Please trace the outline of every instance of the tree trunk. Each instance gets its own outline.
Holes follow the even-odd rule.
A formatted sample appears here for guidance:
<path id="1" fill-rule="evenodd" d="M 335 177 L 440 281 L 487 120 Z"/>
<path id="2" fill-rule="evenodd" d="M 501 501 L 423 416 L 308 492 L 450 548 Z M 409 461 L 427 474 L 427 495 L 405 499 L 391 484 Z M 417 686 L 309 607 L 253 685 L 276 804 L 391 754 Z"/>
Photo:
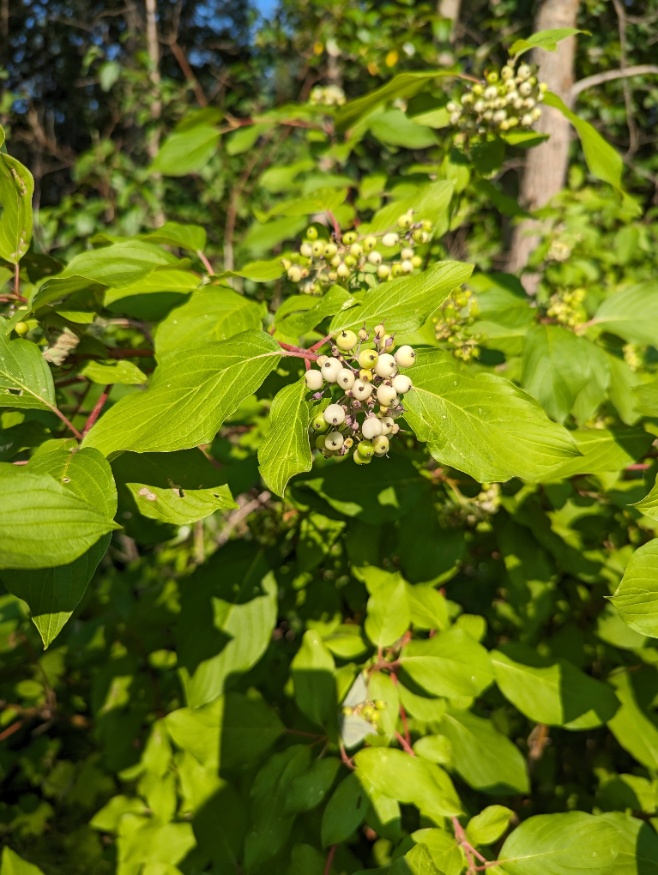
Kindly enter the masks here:
<path id="1" fill-rule="evenodd" d="M 161 130 L 160 122 L 162 113 L 162 103 L 160 93 L 161 84 L 160 67 L 160 55 L 157 24 L 157 0 L 145 0 L 146 22 L 146 41 L 150 67 L 149 76 L 152 89 L 152 97 L 150 110 L 153 127 L 147 140 L 146 147 L 147 154 L 151 160 L 155 158 L 159 150 Z M 162 207 L 163 190 L 161 174 L 153 174 L 152 179 L 158 205 L 155 209 L 154 219 L 157 226 L 161 226 L 165 221 L 165 217 Z"/>
<path id="2" fill-rule="evenodd" d="M 522 181 L 520 197 L 521 204 L 531 212 L 545 205 L 560 191 L 565 182 L 568 166 L 568 155 L 570 139 L 570 124 L 556 109 L 545 107 L 537 127 L 538 131 L 549 134 L 551 138 L 529 152 Z M 540 51 L 539 56 L 539 78 L 569 106 L 571 99 L 571 90 L 574 82 L 575 38 L 570 37 L 560 43 L 556 52 Z M 538 244 L 540 223 L 535 220 L 525 220 L 515 227 L 507 263 L 507 271 L 518 272 L 526 266 L 529 256 Z M 535 23 L 535 31 L 565 27 L 575 27 L 580 0 L 544 0 L 539 10 Z M 528 277 L 525 284 L 528 293 L 534 293 L 537 283 L 537 277 Z"/>
<path id="3" fill-rule="evenodd" d="M 438 0 L 437 5 L 437 15 L 441 18 L 451 20 L 450 42 L 454 42 L 456 34 L 456 26 L 459 19 L 461 3 L 461 0 Z"/>

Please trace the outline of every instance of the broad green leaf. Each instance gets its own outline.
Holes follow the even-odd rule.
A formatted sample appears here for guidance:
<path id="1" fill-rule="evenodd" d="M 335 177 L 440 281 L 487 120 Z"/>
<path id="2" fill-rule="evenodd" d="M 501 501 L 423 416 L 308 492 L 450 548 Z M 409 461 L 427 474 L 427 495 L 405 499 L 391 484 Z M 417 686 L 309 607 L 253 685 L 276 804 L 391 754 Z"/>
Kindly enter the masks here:
<path id="1" fill-rule="evenodd" d="M 523 822 L 506 840 L 498 857 L 505 873 L 509 875 L 614 875 L 618 846 L 617 834 L 603 818 L 577 811 L 534 816 Z"/>
<path id="2" fill-rule="evenodd" d="M 427 319 L 446 299 L 451 291 L 467 280 L 472 272 L 474 266 L 457 262 L 446 261 L 437 263 L 422 273 L 409 277 L 401 277 L 381 284 L 369 291 L 356 293 L 353 297 L 353 307 L 346 309 L 347 303 L 343 309 L 332 321 L 330 328 L 332 333 L 364 325 L 370 330 L 382 321 L 388 331 L 410 332 L 420 327 Z"/>
<path id="3" fill-rule="evenodd" d="M 285 801 L 285 812 L 295 814 L 311 810 L 321 803 L 332 786 L 341 766 L 340 760 L 334 756 L 329 758 L 316 760 L 307 772 L 297 777 L 291 783 Z"/>
<path id="4" fill-rule="evenodd" d="M 125 870 L 130 866 L 138 871 L 147 865 L 152 866 L 159 864 L 173 866 L 184 859 L 189 852 L 194 848 L 196 843 L 191 824 L 186 822 L 161 823 L 156 819 L 151 820 L 144 818 L 141 826 L 128 831 L 121 837 L 119 865 Z"/>
<path id="5" fill-rule="evenodd" d="M 316 631 L 309 629 L 304 634 L 301 646 L 291 663 L 291 674 L 294 686 L 295 700 L 301 711 L 314 723 L 323 727 L 337 711 L 337 697 L 334 677 L 335 667 L 333 658 Z"/>
<path id="6" fill-rule="evenodd" d="M 48 474 L 38 474 L 3 463 L 0 467 L 0 492 L 3 498 L 0 508 L 0 568 L 35 569 L 66 565 L 81 556 L 106 533 L 118 528 L 104 506 L 92 498 L 86 499 Z"/>
<path id="7" fill-rule="evenodd" d="M 632 391 L 636 399 L 636 408 L 638 413 L 650 417 L 658 417 L 658 381 L 653 381 L 645 384 L 635 386 Z"/>
<path id="8" fill-rule="evenodd" d="M 104 284 L 84 276 L 77 275 L 69 276 L 59 276 L 47 277 L 35 286 L 30 297 L 30 308 L 34 311 L 65 298 L 77 292 L 92 290 L 101 290 Z"/>
<path id="9" fill-rule="evenodd" d="M 217 552 L 186 581 L 176 633 L 179 668 L 188 703 L 191 707 L 197 707 L 210 701 L 224 692 L 227 681 L 252 668 L 264 654 L 270 641 L 277 617 L 277 588 L 275 579 L 262 554 L 245 541 L 227 545 Z"/>
<path id="10" fill-rule="evenodd" d="M 241 128 L 227 136 L 226 141 L 226 150 L 227 154 L 232 156 L 240 154 L 252 148 L 262 133 L 270 129 L 271 125 L 267 123 L 258 123 Z"/>
<path id="11" fill-rule="evenodd" d="M 420 91 L 434 79 L 456 75 L 452 72 L 444 70 L 422 72 L 408 72 L 399 74 L 383 86 L 358 99 L 351 101 L 339 110 L 336 116 L 336 127 L 339 132 L 344 131 L 381 105 L 402 97 L 411 97 Z"/>
<path id="12" fill-rule="evenodd" d="M 593 379 L 592 368 L 599 366 L 596 356 L 598 350 L 587 340 L 560 326 L 540 324 L 535 326 L 527 333 L 524 353 L 522 382 L 525 389 L 538 400 L 552 418 L 562 423 L 571 411 L 580 392 Z"/>
<path id="13" fill-rule="evenodd" d="M 640 428 L 634 428 L 612 430 L 591 428 L 572 431 L 570 434 L 582 455 L 571 459 L 556 467 L 547 480 L 560 480 L 578 474 L 616 472 L 644 457 L 652 442 L 652 436 Z"/>
<path id="14" fill-rule="evenodd" d="M 396 146 L 402 146 L 408 149 L 424 149 L 436 145 L 437 139 L 432 129 L 414 121 L 399 109 L 391 109 L 371 116 L 368 122 L 368 127 L 371 133 L 379 142 Z"/>
<path id="15" fill-rule="evenodd" d="M 434 863 L 430 850 L 424 844 L 418 844 L 409 852 L 402 857 L 396 860 L 390 867 L 390 875 L 445 875 Z"/>
<path id="16" fill-rule="evenodd" d="M 619 614 L 629 627 L 646 636 L 658 639 L 658 539 L 654 539 L 640 547 L 634 552 L 627 566 L 623 577 L 611 600 Z M 654 506 L 656 486 L 643 501 L 650 502 L 651 511 L 648 515 L 655 519 Z M 638 509 L 644 510 L 640 501 Z"/>
<path id="17" fill-rule="evenodd" d="M 389 579 L 382 580 L 380 584 L 372 590 L 367 606 L 367 616 L 365 622 L 365 631 L 372 643 L 378 647 L 385 647 L 393 644 L 402 637 L 409 627 L 410 621 L 410 612 L 405 583 L 399 575 L 391 575 Z"/>
<path id="18" fill-rule="evenodd" d="M 283 732 L 284 728 L 273 709 L 260 699 L 248 697 L 240 693 L 230 692 L 199 708 L 183 708 L 170 712 L 165 718 L 166 727 L 177 747 L 188 752 L 205 767 L 215 771 L 221 766 L 222 771 L 239 769 L 246 764 L 251 764 L 266 752 Z"/>
<path id="19" fill-rule="evenodd" d="M 658 282 L 649 281 L 644 283 L 633 285 L 616 292 L 605 299 L 599 307 L 591 324 L 620 337 L 629 342 L 652 345 L 656 344 L 655 326 L 658 322 Z"/>
<path id="20" fill-rule="evenodd" d="M 28 862 L 13 851 L 9 847 L 5 846 L 2 852 L 2 856 L 0 860 L 0 875 L 44 875 L 43 871 L 36 866 Z"/>
<path id="21" fill-rule="evenodd" d="M 233 276 L 239 277 L 256 282 L 270 282 L 280 277 L 284 271 L 280 258 L 252 262 L 230 271 L 223 271 L 220 277 Z"/>
<path id="22" fill-rule="evenodd" d="M 614 688 L 621 706 L 612 719 L 608 721 L 608 727 L 622 747 L 627 751 L 640 763 L 653 771 L 658 770 L 658 727 L 649 715 L 648 710 L 656 694 L 654 673 L 654 669 L 645 669 L 631 673 L 623 668 L 612 673 L 608 679 Z"/>
<path id="23" fill-rule="evenodd" d="M 309 471 L 312 466 L 312 455 L 309 436 L 310 406 L 306 398 L 308 390 L 302 379 L 281 389 L 274 398 L 270 409 L 271 428 L 258 447 L 258 457 L 261 476 L 269 489 L 277 495 L 284 496 L 287 484 L 292 476 Z"/>
<path id="24" fill-rule="evenodd" d="M 610 685 L 589 676 L 564 659 L 554 660 L 544 659 L 522 644 L 506 645 L 504 650 L 491 651 L 491 659 L 497 684 L 505 697 L 528 718 L 539 723 L 576 730 L 590 729 L 599 726 L 611 718 L 620 706 Z"/>
<path id="25" fill-rule="evenodd" d="M 35 409 L 53 410 L 56 406 L 55 391 L 51 372 L 38 347 L 30 341 L 18 339 L 10 340 L 0 332 L 0 408 Z"/>
<path id="26" fill-rule="evenodd" d="M 494 374 L 474 374 L 457 363 L 449 353 L 437 351 L 420 352 L 412 372 L 413 388 L 405 397 L 406 419 L 420 440 L 427 442 L 432 456 L 442 464 L 450 465 L 468 474 L 480 482 L 506 480 L 516 476 L 532 482 L 544 480 L 561 462 L 579 454 L 568 432 L 561 426 L 550 421 L 536 401 L 506 380 Z"/>
<path id="27" fill-rule="evenodd" d="M 377 234 L 397 228 L 397 220 L 403 214 L 412 209 L 414 221 L 430 220 L 433 226 L 433 236 L 439 236 L 448 229 L 450 216 L 450 206 L 455 188 L 453 181 L 439 180 L 423 186 L 415 187 L 413 194 L 393 200 L 378 210 L 370 221 L 360 226 L 358 231 L 363 235 L 373 233 Z"/>
<path id="28" fill-rule="evenodd" d="M 439 822 L 446 816 L 458 815 L 461 811 L 461 805 L 448 775 L 438 766 L 393 748 L 367 748 L 357 753 L 354 759 L 356 766 L 356 775 L 366 787 L 370 785 L 380 792 L 400 802 L 415 805 L 421 813 L 433 820 Z"/>
<path id="29" fill-rule="evenodd" d="M 491 805 L 469 820 L 466 830 L 470 841 L 476 845 L 489 845 L 497 841 L 507 829 L 514 815 L 513 811 L 505 806 L 497 805 Z"/>
<path id="30" fill-rule="evenodd" d="M 446 875 L 460 875 L 464 866 L 464 856 L 455 839 L 454 835 L 442 829 L 436 828 L 425 828 L 416 831 L 411 834 L 413 841 L 427 848 L 435 865 Z"/>
<path id="31" fill-rule="evenodd" d="M 476 716 L 470 712 L 453 710 L 447 712 L 441 721 L 440 730 L 450 741 L 452 754 L 452 767 L 469 786 L 482 792 L 495 795 L 526 794 L 529 790 L 529 781 L 524 758 L 519 749 L 488 720 Z"/>
<path id="32" fill-rule="evenodd" d="M 658 476 L 654 484 L 654 485 L 646 496 L 639 501 L 632 504 L 633 508 L 634 507 L 644 515 L 654 520 L 658 520 Z"/>
<path id="33" fill-rule="evenodd" d="M 17 160 L 4 152 L 0 152 L 0 257 L 11 264 L 17 264 L 28 250 L 32 236 L 32 198 L 34 190 L 34 181 L 31 172 Z"/>
<path id="34" fill-rule="evenodd" d="M 105 307 L 115 312 L 127 312 L 130 305 L 137 302 L 143 306 L 148 306 L 148 296 L 154 295 L 159 296 L 165 293 L 185 295 L 197 289 L 200 284 L 199 277 L 190 271 L 174 267 L 159 267 L 138 281 L 116 288 L 112 287 L 105 289 L 104 298 Z"/>
<path id="35" fill-rule="evenodd" d="M 600 815 L 601 819 L 605 821 L 617 831 L 618 843 L 618 855 L 615 861 L 614 870 L 614 875 L 658 875 L 658 836 L 653 828 L 647 823 L 637 818 L 621 812 L 616 811 Z"/>
<path id="36" fill-rule="evenodd" d="M 405 646 L 399 658 L 400 666 L 416 685 L 432 695 L 453 698 L 465 696 L 476 696 L 493 682 L 493 673 L 488 653 L 485 649 L 461 629 L 453 628 L 425 640 L 415 640 Z"/>
<path id="37" fill-rule="evenodd" d="M 363 821 L 369 808 L 369 800 L 356 774 L 352 772 L 341 781 L 326 805 L 323 814 L 321 827 L 322 845 L 326 847 L 346 841 L 355 831 Z"/>
<path id="38" fill-rule="evenodd" d="M 326 317 L 334 315 L 341 310 L 344 305 L 349 305 L 352 299 L 349 293 L 340 286 L 334 285 L 318 300 L 307 295 L 298 296 L 309 308 L 286 315 L 282 311 L 281 307 L 277 313 L 277 328 L 285 335 L 292 337 L 299 337 L 303 336 L 319 325 Z"/>
<path id="39" fill-rule="evenodd" d="M 194 292 L 186 303 L 172 310 L 158 326 L 155 341 L 155 350 L 159 359 L 174 352 L 204 346 L 209 342 L 222 341 L 246 331 L 260 329 L 262 321 L 262 307 L 232 290 L 224 287 L 206 287 Z"/>
<path id="40" fill-rule="evenodd" d="M 103 385 L 113 384 L 130 385 L 141 385 L 147 382 L 147 376 L 131 361 L 125 359 L 116 361 L 91 361 L 81 370 L 80 374 L 91 382 Z"/>
<path id="41" fill-rule="evenodd" d="M 281 202 L 267 212 L 254 211 L 260 222 L 264 223 L 273 218 L 281 216 L 288 217 L 296 217 L 305 216 L 326 211 L 335 211 L 343 204 L 347 196 L 348 189 L 337 190 L 329 189 L 318 189 L 311 194 L 287 199 Z"/>
<path id="42" fill-rule="evenodd" d="M 431 585 L 415 584 L 417 585 L 407 584 L 406 589 L 411 622 L 417 629 L 434 630 L 442 631 L 447 628 L 449 624 L 447 604 L 445 597 Z"/>
<path id="43" fill-rule="evenodd" d="M 151 171 L 173 177 L 179 177 L 198 172 L 209 162 L 217 150 L 220 133 L 215 127 L 205 124 L 199 124 L 187 129 L 174 130 L 165 140 L 151 166 Z"/>
<path id="44" fill-rule="evenodd" d="M 542 30 L 525 39 L 520 39 L 515 41 L 509 49 L 509 53 L 510 57 L 518 58 L 528 51 L 539 48 L 549 51 L 556 51 L 558 43 L 569 37 L 579 34 L 584 34 L 589 35 L 588 31 L 581 30 L 569 27 Z"/>
<path id="45" fill-rule="evenodd" d="M 132 496 L 136 508 L 143 516 L 163 522 L 181 526 L 206 517 L 218 510 L 229 510 L 237 507 L 222 473 L 211 464 L 198 449 L 170 453 L 122 454 L 113 465 L 118 481 L 124 484 Z"/>
<path id="46" fill-rule="evenodd" d="M 194 447 L 212 440 L 225 419 L 237 408 L 241 401 L 253 393 L 277 365 L 281 351 L 277 343 L 267 334 L 260 332 L 245 332 L 229 340 L 171 354 L 156 368 L 148 389 L 122 399 L 101 418 L 85 437 L 85 445 L 97 447 L 104 455 L 120 451 L 149 452 L 164 452 Z"/>
<path id="47" fill-rule="evenodd" d="M 139 240 L 131 240 L 83 252 L 71 259 L 62 274 L 43 283 L 40 290 L 43 294 L 38 297 L 38 304 L 46 303 L 45 293 L 49 286 L 49 282 L 64 279 L 77 281 L 81 277 L 106 286 L 118 287 L 127 286 L 138 281 L 152 273 L 157 267 L 170 267 L 180 263 L 177 258 L 155 245 Z M 38 305 L 36 296 L 32 306 Z"/>
<path id="48" fill-rule="evenodd" d="M 207 236 L 205 228 L 199 225 L 177 223 L 169 220 L 157 229 L 141 235 L 141 239 L 149 242 L 182 248 L 192 252 L 204 251 Z"/>

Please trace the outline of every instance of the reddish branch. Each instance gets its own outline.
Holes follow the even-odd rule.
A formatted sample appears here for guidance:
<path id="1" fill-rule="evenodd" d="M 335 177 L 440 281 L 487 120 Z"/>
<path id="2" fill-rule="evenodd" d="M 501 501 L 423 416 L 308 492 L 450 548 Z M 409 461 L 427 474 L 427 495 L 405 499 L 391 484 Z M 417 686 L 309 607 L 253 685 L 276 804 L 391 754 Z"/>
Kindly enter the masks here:
<path id="1" fill-rule="evenodd" d="M 330 847 L 328 852 L 323 872 L 323 875 L 330 875 L 330 873 L 337 846 L 335 844 Z"/>
<path id="2" fill-rule="evenodd" d="M 82 435 L 86 435 L 96 422 L 109 396 L 113 384 L 107 384 L 105 387 L 84 425 Z"/>

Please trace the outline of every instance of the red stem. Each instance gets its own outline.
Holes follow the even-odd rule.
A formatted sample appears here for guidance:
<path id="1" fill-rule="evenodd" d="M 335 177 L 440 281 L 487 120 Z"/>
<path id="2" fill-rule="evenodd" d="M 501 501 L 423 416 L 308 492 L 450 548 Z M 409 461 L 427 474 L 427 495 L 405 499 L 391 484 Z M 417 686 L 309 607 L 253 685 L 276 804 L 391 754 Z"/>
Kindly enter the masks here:
<path id="1" fill-rule="evenodd" d="M 340 743 L 339 748 L 342 762 L 346 765 L 349 769 L 354 770 L 355 766 L 351 758 L 348 756 L 342 743 Z"/>
<path id="2" fill-rule="evenodd" d="M 83 435 L 61 411 L 57 407 L 53 406 L 49 408 L 67 427 L 78 440 L 82 440 Z"/>
<path id="3" fill-rule="evenodd" d="M 330 873 L 337 846 L 338 845 L 334 844 L 330 848 L 328 852 L 323 872 L 323 875 L 330 875 Z"/>
<path id="4" fill-rule="evenodd" d="M 327 335 L 319 341 L 314 344 L 310 347 L 308 351 L 315 351 L 326 343 L 331 340 L 331 335 Z"/>
<path id="5" fill-rule="evenodd" d="M 407 753 L 411 756 L 416 756 L 416 755 L 409 743 L 401 734 L 395 731 L 395 736 L 399 742 L 403 749 Z"/>
<path id="6" fill-rule="evenodd" d="M 342 239 L 342 235 L 339 223 L 334 215 L 330 210 L 325 210 L 326 213 L 332 225 L 334 231 L 334 235 L 337 241 L 339 241 Z"/>
<path id="7" fill-rule="evenodd" d="M 93 426 L 97 420 L 109 396 L 113 384 L 108 384 L 104 389 L 84 425 L 82 435 L 85 436 Z"/>
<path id="8" fill-rule="evenodd" d="M 400 703 L 399 708 L 400 717 L 404 730 L 404 736 L 406 740 L 409 745 L 411 744 L 411 740 L 407 717 L 406 712 L 404 706 Z"/>
<path id="9" fill-rule="evenodd" d="M 211 264 L 205 255 L 201 250 L 197 250 L 196 253 L 199 258 L 203 264 L 206 270 L 210 276 L 215 276 L 214 271 Z"/>

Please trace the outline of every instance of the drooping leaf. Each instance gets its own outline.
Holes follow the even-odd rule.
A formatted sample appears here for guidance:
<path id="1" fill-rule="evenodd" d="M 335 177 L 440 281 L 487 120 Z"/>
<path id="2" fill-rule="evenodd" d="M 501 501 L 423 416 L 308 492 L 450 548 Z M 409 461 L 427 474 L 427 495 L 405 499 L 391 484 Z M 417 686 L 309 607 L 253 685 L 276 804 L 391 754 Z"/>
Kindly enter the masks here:
<path id="1" fill-rule="evenodd" d="M 104 455 L 124 450 L 136 452 L 164 452 L 194 447 L 212 440 L 222 423 L 238 406 L 242 400 L 254 392 L 277 364 L 281 351 L 277 343 L 266 333 L 249 331 L 228 340 L 170 354 L 156 369 L 148 389 L 122 399 L 101 418 L 85 437 L 85 445 L 97 447 Z"/>
<path id="2" fill-rule="evenodd" d="M 608 679 L 614 688 L 621 706 L 608 723 L 608 727 L 622 747 L 627 751 L 640 763 L 652 771 L 658 769 L 658 726 L 648 712 L 650 702 L 658 692 L 656 688 L 653 670 L 644 669 L 632 674 L 623 669 L 613 672 Z"/>
<path id="3" fill-rule="evenodd" d="M 166 176 L 179 177 L 198 172 L 209 162 L 217 150 L 218 142 L 221 135 L 218 129 L 208 124 L 198 124 L 189 128 L 174 130 L 163 142 L 157 155 L 150 168 L 154 172 L 161 173 Z"/>
<path id="4" fill-rule="evenodd" d="M 585 34 L 589 35 L 589 32 L 570 27 L 562 27 L 543 30 L 533 34 L 530 38 L 516 40 L 509 49 L 509 53 L 510 57 L 518 58 L 528 51 L 539 48 L 549 51 L 555 51 L 559 43 L 569 37 L 578 34 Z"/>
<path id="5" fill-rule="evenodd" d="M 303 379 L 290 384 L 279 391 L 273 400 L 270 412 L 271 428 L 259 446 L 258 455 L 261 476 L 269 489 L 277 495 L 283 496 L 290 478 L 297 474 L 309 471 L 312 466 L 312 455 L 309 436 L 310 406 L 306 398 L 308 391 Z"/>
<path id="6" fill-rule="evenodd" d="M 34 190 L 34 181 L 31 172 L 17 160 L 4 152 L 0 152 L 0 203 L 2 207 L 0 211 L 0 257 L 11 264 L 17 264 L 28 250 L 32 235 L 32 198 Z"/>
<path id="7" fill-rule="evenodd" d="M 51 371 L 38 347 L 30 341 L 18 339 L 10 340 L 0 331 L 0 408 L 6 407 L 20 409 L 42 409 L 53 410 L 56 403 L 54 386 Z"/>
<path id="8" fill-rule="evenodd" d="M 616 292 L 605 299 L 596 312 L 592 324 L 618 336 L 629 342 L 654 345 L 656 341 L 654 327 L 658 320 L 658 284 L 654 280 L 639 284 L 635 284 Z"/>
<path id="9" fill-rule="evenodd" d="M 640 547 L 633 554 L 627 566 L 623 577 L 611 600 L 620 615 L 630 628 L 649 637 L 658 638 L 658 539 L 654 539 Z M 652 497 L 656 486 L 642 502 L 649 502 L 650 516 L 654 516 L 653 505 L 656 500 Z M 641 501 L 638 507 L 644 511 Z"/>
<path id="10" fill-rule="evenodd" d="M 41 869 L 25 860 L 5 845 L 2 852 L 2 856 L 0 860 L 0 875 L 45 875 Z"/>
<path id="11" fill-rule="evenodd" d="M 414 388 L 405 396 L 406 418 L 420 440 L 427 442 L 431 453 L 436 460 L 465 472 L 480 481 L 506 480 L 515 476 L 534 482 L 544 480 L 560 463 L 579 454 L 566 429 L 550 421 L 537 403 L 511 383 L 495 374 L 474 374 L 457 364 L 451 354 L 438 351 L 419 352 L 418 362 L 410 372 Z"/>

